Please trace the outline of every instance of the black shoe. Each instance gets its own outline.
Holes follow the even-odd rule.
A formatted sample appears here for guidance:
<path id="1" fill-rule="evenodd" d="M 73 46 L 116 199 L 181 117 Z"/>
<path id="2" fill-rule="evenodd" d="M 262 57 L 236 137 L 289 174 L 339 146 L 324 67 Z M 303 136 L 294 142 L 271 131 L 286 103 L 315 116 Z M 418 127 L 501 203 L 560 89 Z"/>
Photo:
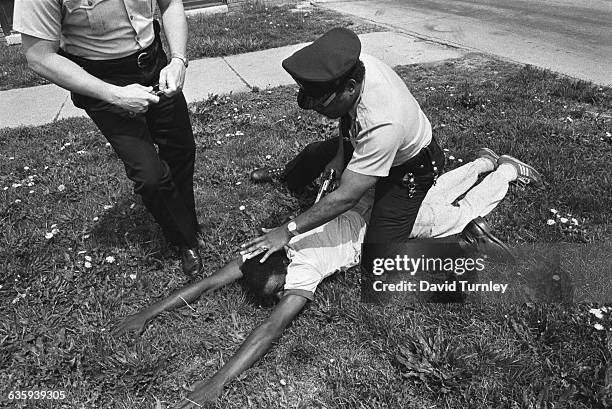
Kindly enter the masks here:
<path id="1" fill-rule="evenodd" d="M 202 267 L 202 261 L 197 248 L 181 248 L 180 251 L 181 263 L 183 272 L 190 278 L 195 278 L 199 273 Z"/>
<path id="2" fill-rule="evenodd" d="M 251 181 L 258 183 L 271 182 L 275 180 L 279 180 L 282 179 L 284 171 L 284 167 L 278 167 L 274 168 L 270 167 L 266 167 L 262 168 L 258 168 L 250 173 L 250 177 Z"/>
<path id="3" fill-rule="evenodd" d="M 468 224 L 460 235 L 459 240 L 460 246 L 469 253 L 479 255 L 489 260 L 506 263 L 516 264 L 515 257 L 506 244 L 505 244 L 498 238 L 492 234 L 491 229 L 487 222 L 481 217 L 477 217 Z"/>

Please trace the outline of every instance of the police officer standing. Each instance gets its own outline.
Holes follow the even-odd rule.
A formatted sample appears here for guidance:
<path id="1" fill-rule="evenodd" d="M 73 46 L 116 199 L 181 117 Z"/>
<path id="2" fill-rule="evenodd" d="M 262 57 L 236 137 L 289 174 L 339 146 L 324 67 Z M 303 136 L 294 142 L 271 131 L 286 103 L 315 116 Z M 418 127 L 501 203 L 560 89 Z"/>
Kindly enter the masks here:
<path id="1" fill-rule="evenodd" d="M 194 202 L 193 181 L 195 154 L 195 144 L 185 99 L 182 90 L 188 61 L 186 57 L 187 24 L 181 0 L 156 0 L 160 10 L 165 34 L 170 47 L 170 60 L 161 47 L 159 23 L 153 19 L 155 5 L 152 0 L 15 0 L 14 29 L 22 33 L 23 48 L 30 67 L 41 76 L 70 91 L 75 106 L 84 109 L 102 132 L 124 164 L 128 178 L 134 182 L 134 189 L 142 198 L 145 205 L 162 229 L 166 238 L 180 249 L 183 271 L 190 276 L 197 273 L 202 265 L 197 246 L 197 221 Z"/>

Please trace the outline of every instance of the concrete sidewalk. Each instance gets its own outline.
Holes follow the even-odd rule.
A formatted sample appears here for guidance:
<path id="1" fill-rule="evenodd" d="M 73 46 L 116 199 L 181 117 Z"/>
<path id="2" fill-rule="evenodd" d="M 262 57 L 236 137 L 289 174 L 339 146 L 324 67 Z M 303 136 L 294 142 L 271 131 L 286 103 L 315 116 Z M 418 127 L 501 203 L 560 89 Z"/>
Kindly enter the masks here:
<path id="1" fill-rule="evenodd" d="M 195 60 L 190 63 L 184 88 L 184 92 L 188 103 L 205 99 L 212 94 L 221 94 L 250 91 L 254 86 L 262 89 L 295 83 L 281 67 L 281 61 L 307 43 L 226 57 Z M 84 111 L 74 107 L 70 99 L 68 92 L 54 85 L 45 85 L 0 92 L 0 127 L 36 126 L 71 117 L 85 117 Z M 360 36 L 364 52 L 380 58 L 391 66 L 432 62 L 461 57 L 465 51 L 418 39 L 409 35 L 392 32 L 367 33 Z"/>

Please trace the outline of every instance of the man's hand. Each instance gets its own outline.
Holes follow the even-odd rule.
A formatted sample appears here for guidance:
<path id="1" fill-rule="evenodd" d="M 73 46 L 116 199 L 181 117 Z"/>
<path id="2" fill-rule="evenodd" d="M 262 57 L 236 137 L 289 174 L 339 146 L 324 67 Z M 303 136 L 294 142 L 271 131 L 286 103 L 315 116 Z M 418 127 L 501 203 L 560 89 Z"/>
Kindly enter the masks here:
<path id="1" fill-rule="evenodd" d="M 292 237 L 285 224 L 283 225 L 268 231 L 263 235 L 247 242 L 241 245 L 242 251 L 239 253 L 243 255 L 255 252 L 261 252 L 266 251 L 266 254 L 259 261 L 263 263 L 275 252 L 284 248 L 284 246 L 288 244 Z"/>
<path id="2" fill-rule="evenodd" d="M 125 111 L 127 111 L 130 116 L 141 115 L 146 113 L 150 104 L 155 104 L 159 102 L 159 97 L 151 93 L 153 87 L 148 87 L 138 84 L 132 84 L 122 87 L 116 87 L 109 102 Z"/>
<path id="3" fill-rule="evenodd" d="M 333 159 L 326 165 L 324 169 L 323 174 L 328 174 L 330 169 L 334 169 L 336 173 L 336 180 L 338 181 L 340 180 L 345 167 L 344 164 L 344 158 L 341 156 L 337 156 Z"/>
<path id="4" fill-rule="evenodd" d="M 222 394 L 223 390 L 222 385 L 218 385 L 209 381 L 200 381 L 194 384 L 193 391 L 187 397 L 176 405 L 173 409 L 197 409 L 202 407 L 206 403 L 213 403 Z"/>
<path id="5" fill-rule="evenodd" d="M 170 97 L 178 93 L 182 90 L 184 84 L 186 68 L 181 60 L 177 58 L 173 58 L 167 66 L 161 70 L 159 80 L 159 87 L 160 91 L 163 91 L 165 96 Z"/>
<path id="6" fill-rule="evenodd" d="M 135 332 L 139 337 L 144 332 L 149 322 L 149 321 L 145 315 L 141 313 L 136 313 L 125 318 L 117 327 L 113 329 L 113 336 L 118 337 L 126 333 Z"/>

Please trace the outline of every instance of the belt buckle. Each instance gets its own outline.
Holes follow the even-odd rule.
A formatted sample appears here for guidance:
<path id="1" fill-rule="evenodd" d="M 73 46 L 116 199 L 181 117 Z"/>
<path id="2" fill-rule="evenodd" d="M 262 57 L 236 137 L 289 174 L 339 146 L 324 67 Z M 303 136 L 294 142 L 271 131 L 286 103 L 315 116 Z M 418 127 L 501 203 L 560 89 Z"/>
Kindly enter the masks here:
<path id="1" fill-rule="evenodd" d="M 149 53 L 147 52 L 143 52 L 139 54 L 137 58 L 137 64 L 138 68 L 142 68 L 146 67 L 147 63 L 146 65 L 145 59 L 149 57 Z"/>

